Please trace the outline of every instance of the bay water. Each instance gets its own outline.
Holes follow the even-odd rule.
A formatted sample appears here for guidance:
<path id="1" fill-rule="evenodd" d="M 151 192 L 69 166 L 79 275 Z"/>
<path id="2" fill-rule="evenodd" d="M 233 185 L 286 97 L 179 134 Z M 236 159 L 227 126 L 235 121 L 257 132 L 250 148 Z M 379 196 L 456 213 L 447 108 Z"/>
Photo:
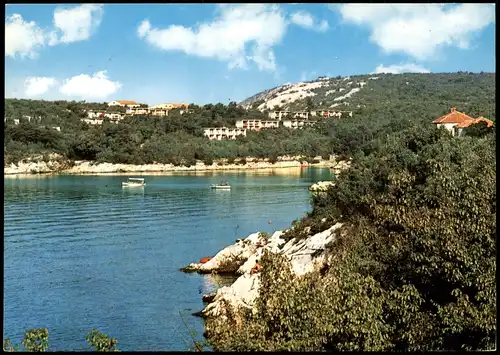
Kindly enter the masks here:
<path id="1" fill-rule="evenodd" d="M 187 350 L 191 345 L 189 332 L 194 331 L 200 340 L 204 329 L 202 319 L 191 315 L 203 308 L 202 294 L 215 291 L 219 286 L 232 283 L 234 278 L 182 273 L 178 269 L 207 256 L 212 256 L 239 238 L 258 231 L 271 232 L 289 227 L 292 221 L 303 216 L 311 208 L 308 187 L 314 182 L 332 179 L 329 169 L 311 168 L 289 168 L 259 171 L 186 173 L 132 175 L 145 178 L 145 188 L 122 188 L 121 184 L 129 175 L 54 175 L 4 176 L 4 339 L 10 336 L 12 343 L 20 343 L 26 329 L 48 327 L 50 347 L 55 350 L 89 350 L 85 338 L 88 332 L 95 328 L 117 339 L 119 350 Z M 226 179 L 232 186 L 231 191 L 211 190 L 209 185 Z"/>

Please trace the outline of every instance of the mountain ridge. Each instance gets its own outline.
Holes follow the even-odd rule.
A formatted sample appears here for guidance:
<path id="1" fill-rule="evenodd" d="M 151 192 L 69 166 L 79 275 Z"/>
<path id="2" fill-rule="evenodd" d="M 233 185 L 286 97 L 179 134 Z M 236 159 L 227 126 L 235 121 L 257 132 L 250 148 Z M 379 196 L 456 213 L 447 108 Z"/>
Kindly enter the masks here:
<path id="1" fill-rule="evenodd" d="M 455 73 L 414 73 L 392 74 L 369 74 L 341 77 L 320 77 L 311 81 L 301 81 L 293 84 L 288 83 L 262 91 L 243 100 L 239 104 L 244 107 L 257 109 L 261 111 L 276 110 L 305 110 L 310 109 L 351 110 L 365 106 L 371 95 L 370 91 L 382 91 L 389 95 L 402 94 L 406 91 L 426 89 L 433 91 L 437 88 L 449 87 L 455 83 L 463 83 L 473 78 L 493 78 L 492 82 L 487 82 L 487 86 L 492 83 L 494 84 L 495 73 L 480 73 L 459 72 Z M 434 87 L 428 83 L 435 82 Z"/>

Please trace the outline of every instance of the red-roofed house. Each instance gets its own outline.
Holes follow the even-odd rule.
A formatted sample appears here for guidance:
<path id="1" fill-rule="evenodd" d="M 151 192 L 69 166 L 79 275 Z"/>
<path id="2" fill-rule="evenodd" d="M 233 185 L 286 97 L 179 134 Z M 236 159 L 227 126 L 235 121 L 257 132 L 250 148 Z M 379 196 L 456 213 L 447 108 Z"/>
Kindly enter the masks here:
<path id="1" fill-rule="evenodd" d="M 454 135 L 461 135 L 463 129 L 477 123 L 481 122 L 486 122 L 488 127 L 492 127 L 494 124 L 494 122 L 490 120 L 483 117 L 476 118 L 476 119 L 469 116 L 462 112 L 456 111 L 456 108 L 452 108 L 449 113 L 443 116 L 436 118 L 432 123 L 437 125 L 437 127 L 442 126 L 448 130 Z"/>
<path id="2" fill-rule="evenodd" d="M 484 122 L 486 123 L 488 128 L 492 127 L 494 124 L 494 122 L 484 117 L 479 117 L 479 118 L 468 121 L 467 121 L 460 123 L 455 126 L 455 130 L 457 131 L 457 135 L 462 135 L 463 129 L 480 122 Z"/>
<path id="3" fill-rule="evenodd" d="M 436 118 L 432 123 L 437 125 L 438 128 L 442 126 L 449 131 L 454 135 L 457 133 L 455 126 L 462 123 L 467 122 L 474 120 L 473 118 L 469 116 L 464 113 L 457 111 L 456 108 L 451 108 L 450 112 L 443 116 Z"/>

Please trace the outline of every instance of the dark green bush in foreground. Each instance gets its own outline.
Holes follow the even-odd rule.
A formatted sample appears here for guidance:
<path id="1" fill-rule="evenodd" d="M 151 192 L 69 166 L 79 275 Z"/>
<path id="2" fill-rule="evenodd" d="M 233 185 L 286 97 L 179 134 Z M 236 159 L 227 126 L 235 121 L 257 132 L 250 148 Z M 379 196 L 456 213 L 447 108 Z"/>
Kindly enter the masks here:
<path id="1" fill-rule="evenodd" d="M 30 352 L 44 352 L 48 350 L 50 346 L 48 340 L 49 333 L 47 328 L 40 328 L 38 329 L 30 329 L 25 332 L 24 337 L 22 341 L 23 351 Z M 87 334 L 86 340 L 91 348 L 98 352 L 108 352 L 113 351 L 115 352 L 120 351 L 116 348 L 117 340 L 113 338 L 109 338 L 108 335 L 104 334 L 97 330 L 93 329 Z M 10 339 L 5 339 L 3 347 L 4 351 L 9 352 L 22 351 L 19 345 L 15 346 L 10 343 Z"/>
<path id="2" fill-rule="evenodd" d="M 387 137 L 369 156 L 357 155 L 353 168 L 343 173 L 326 195 L 315 200 L 309 219 L 314 223 L 327 216 L 334 216 L 346 226 L 331 247 L 329 268 L 298 278 L 293 278 L 286 261 L 275 255 L 263 256 L 262 285 L 255 312 L 232 313 L 229 321 L 207 319 L 208 337 L 217 350 L 478 350 L 494 349 L 496 340 L 496 170 L 494 134 L 479 138 L 466 137 L 454 138 L 432 127 L 404 131 Z"/>

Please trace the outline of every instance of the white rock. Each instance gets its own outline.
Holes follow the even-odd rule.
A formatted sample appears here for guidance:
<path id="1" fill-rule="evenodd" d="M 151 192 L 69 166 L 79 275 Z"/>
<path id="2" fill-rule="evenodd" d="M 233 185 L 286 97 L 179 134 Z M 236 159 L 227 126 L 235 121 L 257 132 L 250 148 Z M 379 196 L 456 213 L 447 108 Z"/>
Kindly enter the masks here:
<path id="1" fill-rule="evenodd" d="M 326 245 L 335 239 L 335 235 L 333 232 L 342 226 L 342 223 L 338 223 L 326 230 L 306 239 L 299 241 L 284 252 L 284 256 L 290 260 L 293 272 L 298 276 L 300 276 L 312 271 L 324 263 L 325 256 L 323 251 L 325 250 Z M 313 255 L 319 252 L 321 252 L 319 255 Z"/>
<path id="2" fill-rule="evenodd" d="M 225 248 L 214 256 L 211 260 L 206 263 L 200 265 L 198 269 L 203 272 L 209 272 L 218 270 L 228 272 L 233 271 L 237 271 L 240 266 L 251 256 L 257 252 L 257 246 L 253 243 L 249 243 L 244 241 L 240 241 L 230 246 Z"/>
<path id="3" fill-rule="evenodd" d="M 237 279 L 230 287 L 223 287 L 218 290 L 214 299 L 213 302 L 206 306 L 202 313 L 205 316 L 219 316 L 224 314 L 224 310 L 222 306 L 222 301 L 226 301 L 234 307 L 239 307 L 252 308 L 254 301 L 257 297 L 260 284 L 260 274 L 244 274 Z"/>
<path id="4" fill-rule="evenodd" d="M 260 257 L 263 249 L 270 245 L 266 245 L 248 258 L 246 262 L 239 268 L 238 272 L 243 274 L 231 286 L 222 288 L 218 290 L 214 299 L 202 312 L 206 316 L 219 316 L 224 315 L 224 309 L 222 305 L 222 300 L 234 307 L 241 307 L 252 308 L 255 298 L 259 295 L 260 278 L 259 273 L 251 275 L 250 271 Z M 334 231 L 340 228 L 342 224 L 338 223 L 328 229 L 303 240 L 297 241 L 293 239 L 287 242 L 279 252 L 289 260 L 291 264 L 293 273 L 298 276 L 317 270 L 323 266 L 327 261 L 326 255 L 324 251 L 327 244 L 335 239 Z M 282 244 L 284 241 L 279 238 L 283 233 L 283 231 L 279 231 L 274 233 L 270 240 L 275 240 Z"/>
<path id="5" fill-rule="evenodd" d="M 329 187 L 334 185 L 335 183 L 332 181 L 320 181 L 314 184 L 309 187 L 309 190 L 315 192 L 322 192 L 327 191 Z"/>

